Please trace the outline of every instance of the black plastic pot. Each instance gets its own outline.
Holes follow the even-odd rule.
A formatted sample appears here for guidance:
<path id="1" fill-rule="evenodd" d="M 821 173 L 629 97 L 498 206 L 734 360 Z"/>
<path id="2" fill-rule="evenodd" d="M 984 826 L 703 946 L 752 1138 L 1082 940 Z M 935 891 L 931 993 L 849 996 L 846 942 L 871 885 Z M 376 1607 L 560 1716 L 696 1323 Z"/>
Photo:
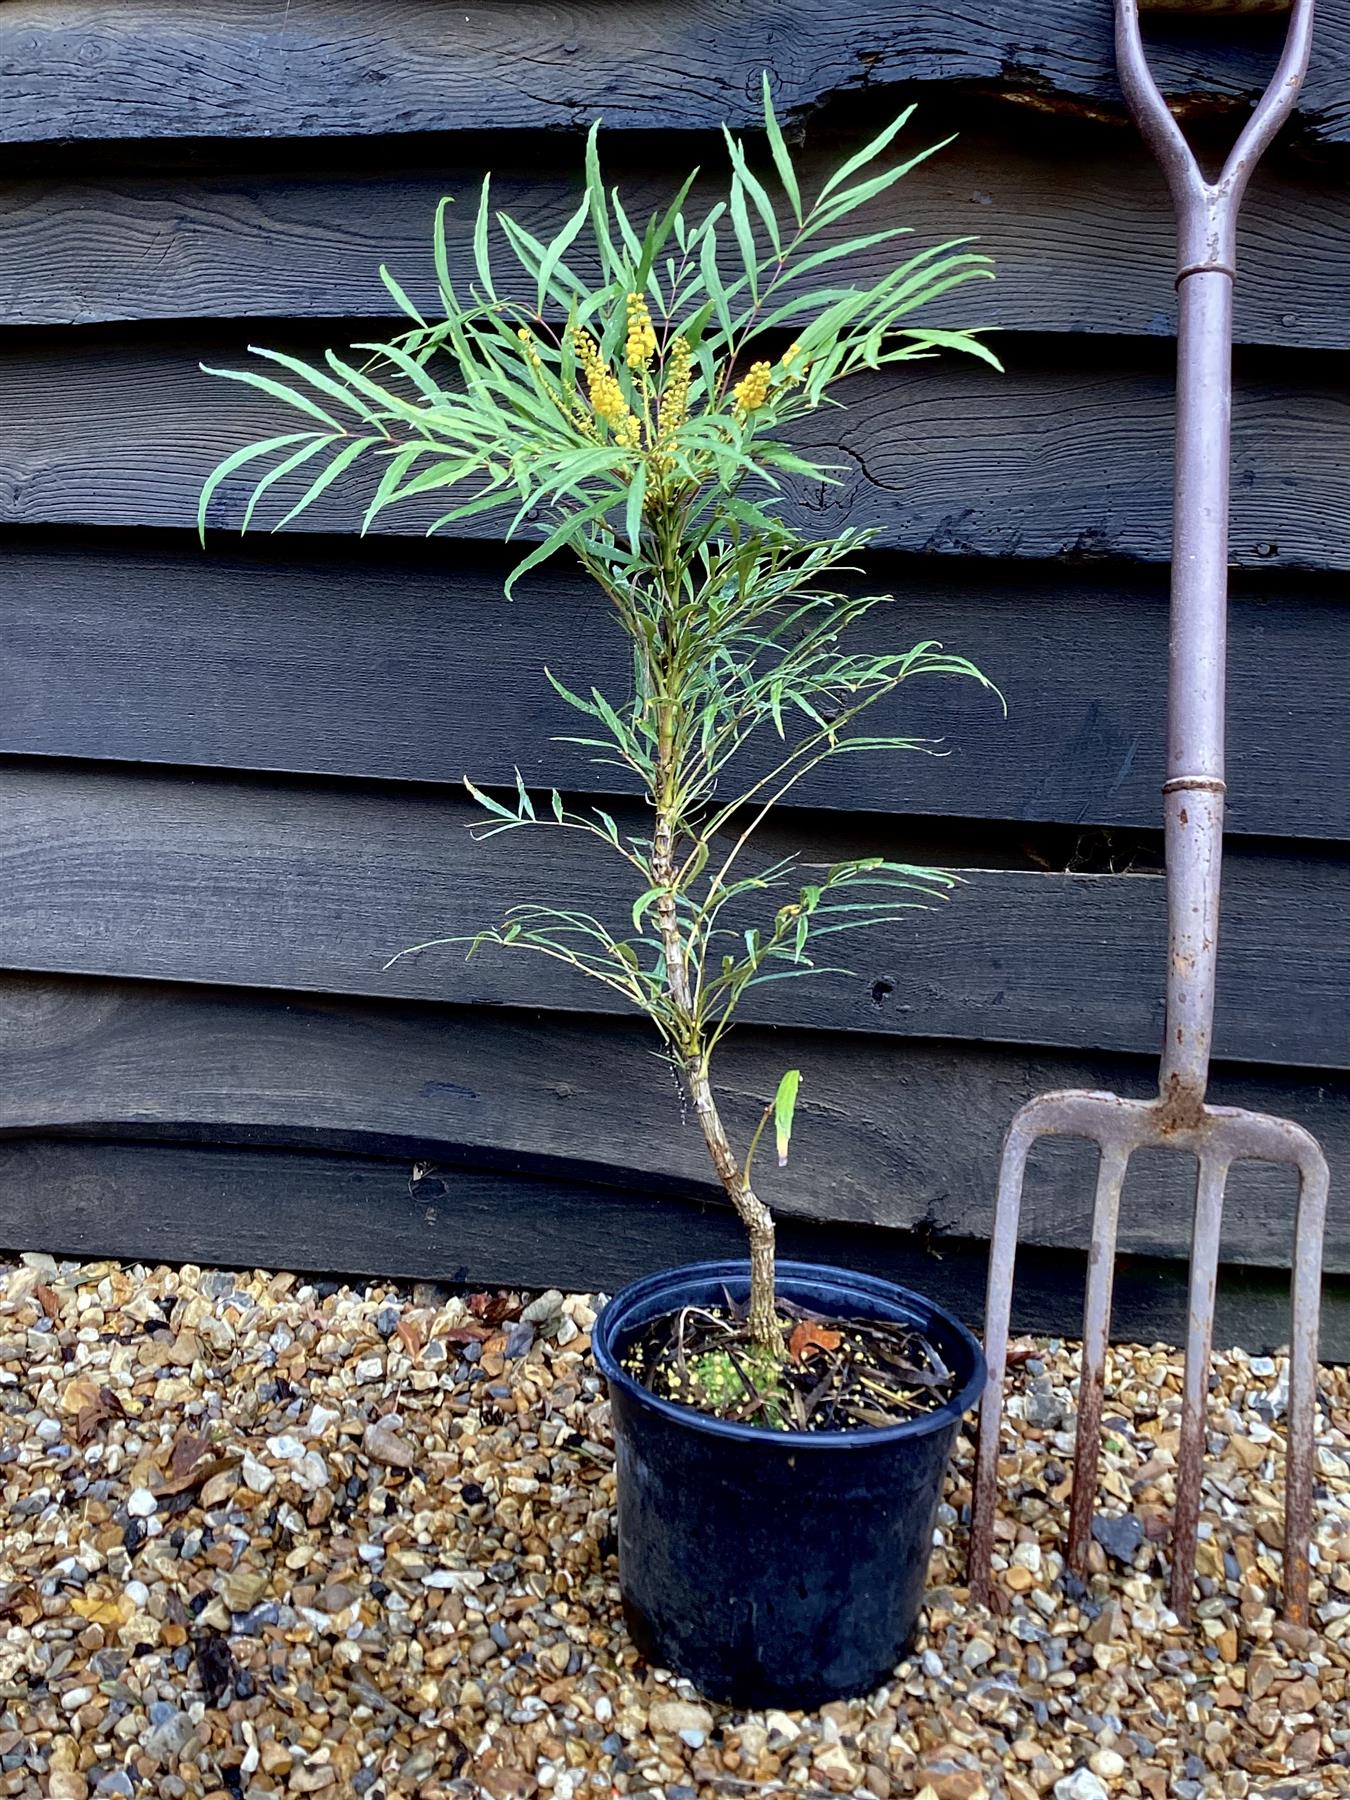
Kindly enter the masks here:
<path id="1" fill-rule="evenodd" d="M 714 1304 L 748 1294 L 748 1264 L 716 1261 L 663 1272 L 630 1284 L 603 1308 L 592 1338 L 597 1362 L 609 1386 L 617 1444 L 619 1565 L 626 1617 L 633 1640 L 650 1663 L 688 1678 L 707 1696 L 748 1707 L 809 1707 L 885 1684 L 912 1638 L 926 1579 L 936 1507 L 958 1423 L 982 1392 L 986 1371 L 980 1347 L 963 1325 L 925 1298 L 881 1279 L 813 1264 L 782 1262 L 777 1275 L 780 1295 L 822 1314 L 890 1319 L 921 1329 L 957 1376 L 958 1392 L 942 1409 L 889 1428 L 833 1433 L 776 1432 L 717 1420 L 653 1395 L 622 1368 L 620 1360 L 644 1325 L 687 1304 Z"/>

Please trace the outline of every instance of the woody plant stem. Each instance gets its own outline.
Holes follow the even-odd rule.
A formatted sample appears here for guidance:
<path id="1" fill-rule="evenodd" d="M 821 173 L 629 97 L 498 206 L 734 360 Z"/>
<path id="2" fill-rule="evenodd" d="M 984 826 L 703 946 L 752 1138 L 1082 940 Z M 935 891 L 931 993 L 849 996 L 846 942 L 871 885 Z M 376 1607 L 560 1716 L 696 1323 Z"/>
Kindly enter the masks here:
<path id="1" fill-rule="evenodd" d="M 677 655 L 667 654 L 658 673 L 658 744 L 652 796 L 655 814 L 650 863 L 651 885 L 662 890 L 653 906 L 664 954 L 666 989 L 674 1005 L 680 1036 L 672 1047 L 716 1172 L 747 1233 L 750 1270 L 748 1325 L 752 1343 L 777 1357 L 786 1353 L 775 1304 L 775 1224 L 771 1211 L 755 1193 L 745 1167 L 732 1148 L 713 1093 L 709 1063 L 710 1049 L 692 990 L 686 944 L 678 913 L 677 839 L 679 834 L 677 719 L 679 683 Z M 662 544 L 668 619 L 678 590 L 678 524 L 668 519 L 658 522 L 656 535 Z"/>

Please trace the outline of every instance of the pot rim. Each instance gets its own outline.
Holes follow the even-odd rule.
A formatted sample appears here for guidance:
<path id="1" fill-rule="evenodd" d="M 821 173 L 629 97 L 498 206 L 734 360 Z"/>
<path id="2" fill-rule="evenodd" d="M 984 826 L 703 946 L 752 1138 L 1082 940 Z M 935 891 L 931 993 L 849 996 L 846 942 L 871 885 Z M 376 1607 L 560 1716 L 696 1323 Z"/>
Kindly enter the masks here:
<path id="1" fill-rule="evenodd" d="M 630 1399 L 681 1426 L 727 1440 L 791 1452 L 869 1450 L 889 1443 L 915 1440 L 956 1425 L 976 1403 L 986 1383 L 986 1367 L 982 1347 L 966 1326 L 942 1305 L 924 1295 L 878 1276 L 835 1266 L 801 1261 L 780 1261 L 776 1267 L 780 1289 L 786 1281 L 824 1278 L 854 1288 L 861 1297 L 874 1294 L 917 1314 L 914 1322 L 922 1329 L 925 1314 L 934 1314 L 969 1353 L 972 1368 L 961 1389 L 940 1407 L 917 1418 L 882 1427 L 866 1427 L 845 1431 L 768 1431 L 752 1425 L 720 1419 L 655 1394 L 621 1367 L 610 1341 L 631 1305 L 691 1279 L 747 1280 L 749 1259 L 726 1259 L 674 1266 L 628 1283 L 606 1302 L 592 1331 L 592 1352 L 606 1382 L 621 1389 Z"/>

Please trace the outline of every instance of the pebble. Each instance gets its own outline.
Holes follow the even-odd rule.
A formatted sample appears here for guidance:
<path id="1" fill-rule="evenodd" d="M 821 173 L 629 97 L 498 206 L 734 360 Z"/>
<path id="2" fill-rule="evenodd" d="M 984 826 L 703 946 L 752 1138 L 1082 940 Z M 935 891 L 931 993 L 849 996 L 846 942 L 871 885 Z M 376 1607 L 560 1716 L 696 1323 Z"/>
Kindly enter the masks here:
<path id="1" fill-rule="evenodd" d="M 564 1297 L 559 1290 L 550 1289 L 527 1304 L 522 1310 L 520 1316 L 522 1322 L 532 1326 L 547 1325 L 557 1320 L 562 1316 Z"/>
<path id="2" fill-rule="evenodd" d="M 366 1427 L 362 1442 L 364 1451 L 372 1461 L 397 1469 L 411 1469 L 416 1465 L 417 1453 L 398 1433 L 381 1422 L 373 1422 Z"/>
<path id="3" fill-rule="evenodd" d="M 274 1485 L 276 1478 L 274 1471 L 260 1461 L 250 1452 L 246 1452 L 242 1461 L 242 1478 L 246 1486 L 253 1492 L 260 1494 L 267 1494 Z"/>
<path id="4" fill-rule="evenodd" d="M 712 1714 L 705 1706 L 680 1700 L 669 1700 L 656 1702 L 648 1711 L 648 1723 L 653 1730 L 677 1733 L 689 1730 L 705 1734 L 711 1731 L 713 1726 Z"/>
<path id="5" fill-rule="evenodd" d="M 1098 1514 L 1092 1522 L 1092 1536 L 1111 1557 L 1124 1564 L 1129 1564 L 1144 1540 L 1144 1526 L 1134 1514 L 1128 1513 L 1122 1516 Z"/>
<path id="6" fill-rule="evenodd" d="M 145 1519 L 157 1512 L 158 1503 L 155 1495 L 146 1488 L 138 1488 L 133 1491 L 128 1498 L 126 1505 L 128 1513 L 134 1518 Z"/>
<path id="7" fill-rule="evenodd" d="M 1053 1431 L 1063 1424 L 1066 1417 L 1065 1408 L 1053 1392 L 1033 1389 L 1027 1396 L 1024 1409 L 1024 1416 L 1028 1424 Z"/>
<path id="8" fill-rule="evenodd" d="M 1286 1362 L 1216 1355 L 1194 1633 L 1182 1632 L 1166 1605 L 1166 1557 L 1180 1407 L 1180 1358 L 1155 1346 L 1113 1346 L 1095 1537 L 1081 1582 L 1062 1563 L 1077 1384 L 1074 1346 L 1038 1339 L 1014 1362 L 1000 1476 L 995 1613 L 970 1608 L 964 1584 L 972 1441 L 963 1433 L 941 1503 L 926 1605 L 912 1655 L 877 1693 L 810 1712 L 736 1713 L 640 1662 L 623 1627 L 614 1563 L 614 1469 L 608 1405 L 588 1356 L 597 1296 L 488 1294 L 306 1281 L 285 1274 L 67 1265 L 51 1274 L 54 1317 L 36 1299 L 37 1272 L 0 1266 L 0 1384 L 8 1389 L 0 1461 L 0 1792 L 155 1800 L 263 1800 L 264 1795 L 487 1795 L 490 1800 L 576 1800 L 788 1793 L 935 1800 L 1292 1800 L 1350 1792 L 1350 1377 L 1322 1371 L 1311 1631 L 1278 1622 Z M 70 1405 L 107 1384 L 124 1403 L 62 1462 Z M 208 1445 L 210 1475 L 198 1488 L 178 1486 L 189 1436 Z M 181 1369 L 158 1359 L 162 1331 L 201 1347 Z M 39 1786 L 24 1788 L 32 1745 Z"/>
<path id="9" fill-rule="evenodd" d="M 1109 1800 L 1108 1792 L 1100 1778 L 1088 1768 L 1082 1767 L 1055 1782 L 1053 1792 L 1056 1800 Z"/>

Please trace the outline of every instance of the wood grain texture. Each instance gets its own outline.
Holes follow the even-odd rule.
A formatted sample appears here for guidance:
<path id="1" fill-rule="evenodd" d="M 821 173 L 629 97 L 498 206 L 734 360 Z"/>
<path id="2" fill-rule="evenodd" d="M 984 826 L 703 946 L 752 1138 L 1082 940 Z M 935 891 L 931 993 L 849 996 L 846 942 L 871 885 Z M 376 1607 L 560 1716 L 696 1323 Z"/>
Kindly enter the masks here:
<path id="1" fill-rule="evenodd" d="M 0 324 L 31 325 L 200 317 L 387 318 L 392 305 L 377 268 L 388 263 L 416 303 L 434 314 L 439 304 L 430 246 L 434 212 L 442 194 L 454 198 L 446 222 L 450 266 L 457 285 L 473 281 L 472 230 L 482 166 L 339 163 L 340 145 L 328 144 L 321 168 L 238 175 L 191 173 L 8 180 L 0 184 Z M 859 228 L 906 222 L 920 245 L 971 232 L 996 262 L 997 281 L 946 296 L 933 319 L 963 325 L 975 319 L 1006 330 L 1160 335 L 1175 330 L 1173 224 L 1161 177 L 1141 146 L 1105 130 L 1073 139 L 1020 118 L 1015 130 L 990 133 L 986 106 L 949 116 L 923 108 L 905 140 L 917 146 L 959 131 L 958 141 L 912 173 L 901 188 L 858 215 Z M 1342 302 L 1350 244 L 1350 213 L 1339 178 L 1279 157 L 1261 164 L 1242 212 L 1235 326 L 1238 342 L 1342 349 L 1350 345 L 1350 316 Z M 510 139 L 491 155 L 494 202 L 540 236 L 552 236 L 575 205 L 581 177 L 580 147 L 549 146 L 529 156 Z M 667 203 L 680 167 L 673 153 L 634 147 L 609 160 L 630 212 L 641 218 Z M 855 139 L 802 153 L 802 190 L 812 194 Z M 687 157 L 718 173 L 726 162 L 721 144 L 699 144 Z M 848 264 L 860 276 L 881 272 L 884 246 Z M 690 203 L 707 202 L 714 184 L 705 178 Z M 587 261 L 573 249 L 568 260 L 580 273 Z"/>
<path id="2" fill-rule="evenodd" d="M 445 1280 L 459 1285 L 608 1289 L 663 1266 L 739 1253 L 741 1230 L 728 1208 L 557 1181 L 530 1182 L 472 1168 L 241 1148 L 28 1139 L 0 1144 L 0 1242 L 88 1258 L 200 1263 Z M 783 1254 L 878 1273 L 932 1294 L 975 1327 L 982 1316 L 986 1257 L 982 1246 L 944 1245 L 940 1258 L 904 1233 L 820 1225 L 788 1219 L 779 1234 Z M 1181 1265 L 1123 1257 L 1115 1280 L 1113 1330 L 1121 1338 L 1177 1343 L 1185 1329 L 1185 1289 Z M 1219 1286 L 1215 1342 L 1268 1351 L 1288 1341 L 1288 1280 L 1265 1272 L 1223 1270 Z M 1082 1301 L 1082 1259 L 1043 1251 L 1023 1257 L 1014 1291 L 1014 1328 L 1059 1333 L 1072 1330 Z M 1323 1284 L 1321 1355 L 1326 1360 L 1350 1359 L 1350 1282 L 1331 1276 Z"/>
<path id="3" fill-rule="evenodd" d="M 798 440 L 840 469 L 839 485 L 807 493 L 784 506 L 814 533 L 827 536 L 848 525 L 875 527 L 882 546 L 937 555 L 1082 558 L 1108 555 L 1157 562 L 1168 556 L 1171 512 L 1172 374 L 1163 348 L 1136 356 L 1123 347 L 1111 368 L 1077 368 L 1043 340 L 1007 340 L 1005 377 L 969 360 L 929 363 L 857 380 L 847 414 L 826 408 L 802 423 Z M 0 523 L 189 527 L 205 474 L 229 451 L 292 426 L 294 414 L 247 389 L 200 373 L 199 360 L 229 362 L 238 344 L 168 339 L 124 345 L 84 334 L 20 346 L 12 338 L 0 357 L 8 429 L 0 446 Z M 1340 367 L 1282 359 L 1240 375 L 1235 407 L 1231 557 L 1239 567 L 1350 568 L 1350 513 L 1342 451 L 1350 430 L 1350 388 Z M 353 532 L 375 481 L 375 468 L 334 485 L 297 524 L 308 531 Z M 439 501 L 382 516 L 388 532 L 420 536 L 445 505 Z M 248 488 L 236 482 L 213 501 L 211 520 L 219 528 L 239 524 Z M 465 523 L 484 537 L 500 536 L 504 522 L 493 513 Z"/>
<path id="4" fill-rule="evenodd" d="M 967 82 L 1057 108 L 1118 108 L 1108 11 L 1088 0 L 888 0 L 823 7 L 753 0 L 732 9 L 704 0 L 675 7 L 652 0 L 628 0 L 619 8 L 592 0 L 556 5 L 523 0 L 470 9 L 435 0 L 293 0 L 281 10 L 260 0 L 213 0 L 189 8 L 182 0 L 11 0 L 0 16 L 0 115 L 8 141 L 233 136 L 335 136 L 431 130 L 575 128 L 601 112 L 613 128 L 685 130 L 753 122 L 761 69 L 771 69 L 785 115 L 794 120 L 829 100 L 845 101 L 907 82 Z M 1270 31 L 1229 35 L 1180 24 L 1158 32 L 1157 73 L 1168 91 L 1195 104 L 1250 102 L 1272 67 Z M 1314 64 L 1301 102 L 1300 123 L 1314 137 L 1339 143 L 1346 136 L 1350 25 L 1344 0 L 1322 0 Z"/>
<path id="5" fill-rule="evenodd" d="M 597 909 L 622 932 L 627 906 L 604 848 L 566 833 L 512 834 L 483 846 L 463 828 L 475 814 L 468 803 L 442 794 L 14 767 L 0 785 L 0 942 L 7 967 L 535 1008 L 612 1011 L 623 1003 L 607 989 L 523 952 L 500 951 L 466 962 L 454 946 L 420 953 L 381 970 L 386 957 L 433 937 L 472 934 L 518 900 Z M 1159 1040 L 1164 929 L 1163 884 L 1158 876 L 1031 873 L 1004 869 L 973 873 L 951 901 L 896 928 L 857 934 L 850 942 L 851 977 L 782 983 L 762 991 L 748 1016 L 780 1025 L 1151 1052 Z M 1350 967 L 1340 952 L 1350 867 L 1342 857 L 1235 853 L 1228 859 L 1215 1052 L 1230 1059 L 1329 1068 L 1350 1065 Z M 765 836 L 765 857 L 799 844 L 809 867 L 858 848 L 818 829 L 813 836 Z M 911 843 L 901 822 L 865 837 L 871 850 L 902 857 Z"/>
<path id="6" fill-rule="evenodd" d="M 718 1193 L 700 1136 L 682 1117 L 678 1096 L 642 1022 L 527 1016 L 498 1011 L 269 995 L 154 984 L 8 975 L 0 978 L 0 1135 L 78 1131 L 111 1140 L 158 1138 L 465 1161 L 526 1175 L 717 1200 Z M 1151 1061 L 851 1037 L 746 1029 L 729 1043 L 719 1067 L 719 1099 L 735 1140 L 746 1142 L 787 1065 L 805 1076 L 789 1169 L 763 1168 L 758 1185 L 781 1216 L 919 1232 L 938 1241 L 988 1239 L 1001 1140 L 1014 1111 L 1034 1093 L 1072 1085 L 1147 1095 L 1156 1077 Z M 1215 1072 L 1215 1099 L 1296 1118 L 1319 1136 L 1334 1167 L 1325 1267 L 1350 1271 L 1350 1084 L 1322 1073 L 1315 1084 L 1290 1075 L 1225 1067 Z M 1092 1153 L 1084 1146 L 1045 1144 L 1031 1162 L 1024 1198 L 1022 1242 L 1043 1248 L 1085 1250 L 1090 1232 Z M 1154 1154 L 1133 1164 L 1122 1216 L 1120 1247 L 1131 1255 L 1186 1256 L 1195 1173 L 1187 1158 Z M 1246 1163 L 1235 1168 L 1225 1201 L 1223 1258 L 1236 1265 L 1288 1267 L 1294 1195 L 1288 1172 Z"/>
<path id="7" fill-rule="evenodd" d="M 627 691 L 623 644 L 597 596 L 561 565 L 524 584 L 513 604 L 500 597 L 506 562 L 493 554 L 368 543 L 329 557 L 305 544 L 251 542 L 242 554 L 216 537 L 205 554 L 176 542 L 141 551 L 100 535 L 78 546 L 16 540 L 6 551 L 7 593 L 0 611 L 0 753 L 454 783 L 467 771 L 478 781 L 511 783 L 517 765 L 532 783 L 613 792 L 621 777 L 554 738 L 573 722 L 544 679 L 545 662 L 569 685 Z M 873 574 L 900 598 L 859 629 L 859 639 L 889 649 L 931 635 L 970 655 L 1009 696 L 1006 722 L 991 695 L 963 682 L 913 682 L 886 710 L 886 728 L 944 743 L 949 754 L 865 757 L 823 768 L 797 791 L 800 803 L 824 809 L 1156 828 L 1160 817 L 1167 607 L 1161 571 L 1129 581 L 1118 572 L 923 561 L 881 562 Z M 1233 597 L 1229 628 L 1229 830 L 1239 833 L 1350 840 L 1350 740 L 1342 727 L 1349 618 L 1338 594 L 1321 597 L 1277 576 Z"/>

